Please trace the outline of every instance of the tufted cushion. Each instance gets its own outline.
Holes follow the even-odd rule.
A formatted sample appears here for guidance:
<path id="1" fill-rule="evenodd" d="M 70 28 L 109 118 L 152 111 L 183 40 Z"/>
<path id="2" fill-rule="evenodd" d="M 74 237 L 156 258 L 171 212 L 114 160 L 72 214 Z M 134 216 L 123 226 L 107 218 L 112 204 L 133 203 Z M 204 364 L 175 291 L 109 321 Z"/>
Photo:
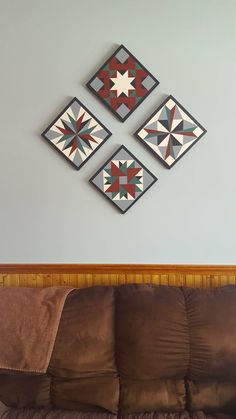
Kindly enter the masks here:
<path id="1" fill-rule="evenodd" d="M 235 416 L 227 415 L 223 413 L 209 414 L 205 414 L 201 411 L 190 413 L 186 411 L 179 413 L 145 413 L 133 414 L 119 415 L 119 416 L 106 413 L 89 413 L 57 409 L 32 409 L 26 408 L 24 409 L 10 409 L 2 416 L 0 416 L 1 419 L 235 419 Z"/>
<path id="2" fill-rule="evenodd" d="M 26 419 L 31 409 L 32 418 L 40 418 L 39 414 L 47 414 L 46 418 L 54 418 L 56 410 L 61 409 L 61 417 L 95 418 L 154 419 L 230 419 L 236 416 L 236 287 L 232 286 L 208 290 L 146 285 L 127 285 L 118 287 L 96 287 L 73 291 L 66 300 L 52 356 L 47 373 L 43 375 L 23 374 L 3 371 L 0 375 L 0 399 L 9 406 L 23 410 L 11 410 L 12 418 L 15 411 L 24 412 Z M 36 410 L 42 408 L 47 410 Z"/>

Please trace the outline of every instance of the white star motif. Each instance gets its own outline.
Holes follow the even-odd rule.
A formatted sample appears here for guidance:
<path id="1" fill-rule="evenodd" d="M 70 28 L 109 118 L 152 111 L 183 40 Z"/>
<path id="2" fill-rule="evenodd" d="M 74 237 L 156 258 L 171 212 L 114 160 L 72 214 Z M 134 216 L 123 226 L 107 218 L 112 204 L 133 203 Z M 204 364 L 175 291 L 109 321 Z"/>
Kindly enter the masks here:
<path id="1" fill-rule="evenodd" d="M 114 83 L 114 86 L 110 89 L 112 90 L 116 90 L 117 92 L 117 96 L 120 96 L 121 93 L 124 93 L 127 97 L 129 93 L 129 90 L 135 90 L 135 89 L 131 84 L 135 77 L 129 77 L 128 72 L 127 70 L 124 74 L 122 74 L 117 71 L 117 76 L 115 77 L 111 77 L 111 79 Z"/>

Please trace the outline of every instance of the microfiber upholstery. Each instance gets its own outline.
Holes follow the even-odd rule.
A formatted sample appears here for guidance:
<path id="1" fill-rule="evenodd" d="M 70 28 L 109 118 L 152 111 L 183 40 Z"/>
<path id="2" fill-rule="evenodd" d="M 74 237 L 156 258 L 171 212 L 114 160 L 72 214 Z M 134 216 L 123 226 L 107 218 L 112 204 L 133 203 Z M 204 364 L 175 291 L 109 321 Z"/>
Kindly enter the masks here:
<path id="1" fill-rule="evenodd" d="M 4 371 L 0 372 L 0 400 L 10 408 L 1 417 L 24 419 L 30 418 L 101 419 L 105 418 L 142 419 L 236 419 L 236 287 L 232 286 L 204 290 L 200 289 L 146 285 L 124 285 L 117 287 L 95 287 L 72 291 L 65 302 L 53 352 L 46 374 L 24 374 Z"/>
<path id="2" fill-rule="evenodd" d="M 73 411 L 59 409 L 30 409 L 26 408 L 24 409 L 11 409 L 7 412 L 0 418 L 5 419 L 119 419 L 185 419 L 235 419 L 235 416 L 224 414 L 206 414 L 206 415 L 202 412 L 195 412 L 191 413 L 187 412 L 175 413 L 152 413 L 120 415 L 115 415 L 107 413 L 89 413 Z"/>

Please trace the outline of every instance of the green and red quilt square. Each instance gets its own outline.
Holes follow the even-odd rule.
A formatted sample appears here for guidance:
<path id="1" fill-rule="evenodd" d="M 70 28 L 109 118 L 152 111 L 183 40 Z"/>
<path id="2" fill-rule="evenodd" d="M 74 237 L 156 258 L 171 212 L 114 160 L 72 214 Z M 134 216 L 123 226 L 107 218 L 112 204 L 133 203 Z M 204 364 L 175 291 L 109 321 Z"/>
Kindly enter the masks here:
<path id="1" fill-rule="evenodd" d="M 129 52 L 122 44 L 96 73 L 87 84 L 87 86 L 123 123 L 130 115 L 152 91 L 159 83 L 157 79 L 138 61 L 136 57 Z"/>
<path id="2" fill-rule="evenodd" d="M 124 146 L 121 146 L 98 171 L 90 180 L 91 183 L 123 213 L 124 213 L 156 182 L 157 178 Z"/>

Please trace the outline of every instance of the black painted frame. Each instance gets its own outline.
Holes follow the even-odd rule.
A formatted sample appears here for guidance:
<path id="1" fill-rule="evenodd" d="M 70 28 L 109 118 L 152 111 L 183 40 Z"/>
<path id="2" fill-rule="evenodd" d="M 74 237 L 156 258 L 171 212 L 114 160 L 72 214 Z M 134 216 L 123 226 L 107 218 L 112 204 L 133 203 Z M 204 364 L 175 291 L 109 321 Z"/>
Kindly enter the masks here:
<path id="1" fill-rule="evenodd" d="M 194 146 L 207 131 L 186 109 L 171 95 L 169 95 L 164 101 L 145 121 L 140 127 L 134 134 L 134 136 L 138 138 L 145 147 L 160 160 L 163 165 L 169 169 L 171 169 L 176 163 L 178 161 Z M 145 142 L 145 139 L 142 139 L 138 134 L 149 122 L 155 115 L 155 114 L 161 110 L 170 99 L 172 99 L 176 104 L 178 106 L 192 119 L 194 123 L 200 127 L 203 131 L 203 133 L 194 141 L 190 147 L 186 149 L 184 153 L 173 162 L 172 165 L 168 165 L 149 145 Z"/>
<path id="2" fill-rule="evenodd" d="M 53 121 L 43 132 L 41 135 L 44 139 L 46 139 L 48 143 L 62 155 L 65 159 L 71 163 L 73 167 L 77 170 L 81 169 L 81 168 L 96 152 L 110 137 L 112 134 L 108 128 L 106 128 L 104 124 L 100 122 L 100 120 L 96 117 L 94 115 L 82 102 L 75 97 L 68 103 L 68 104 L 59 114 Z M 90 116 L 95 119 L 102 128 L 106 130 L 108 134 L 106 138 L 102 142 L 102 143 L 98 145 L 96 149 L 81 163 L 79 167 L 72 162 L 65 154 L 61 152 L 61 150 L 46 137 L 46 134 L 58 120 L 74 102 L 77 102 Z"/>
<path id="3" fill-rule="evenodd" d="M 136 57 L 122 44 L 116 50 L 104 63 L 86 84 L 86 85 L 91 92 L 115 115 L 121 122 L 124 122 L 138 107 L 150 94 L 159 84 L 160 83 L 153 75 Z M 154 86 L 152 87 L 145 97 L 142 98 L 127 115 L 123 118 L 114 110 L 110 107 L 110 106 L 90 85 L 92 82 L 97 76 L 103 68 L 103 67 L 107 65 L 112 58 L 121 50 L 119 49 L 124 49 L 144 70 L 148 72 L 155 82 Z"/>

